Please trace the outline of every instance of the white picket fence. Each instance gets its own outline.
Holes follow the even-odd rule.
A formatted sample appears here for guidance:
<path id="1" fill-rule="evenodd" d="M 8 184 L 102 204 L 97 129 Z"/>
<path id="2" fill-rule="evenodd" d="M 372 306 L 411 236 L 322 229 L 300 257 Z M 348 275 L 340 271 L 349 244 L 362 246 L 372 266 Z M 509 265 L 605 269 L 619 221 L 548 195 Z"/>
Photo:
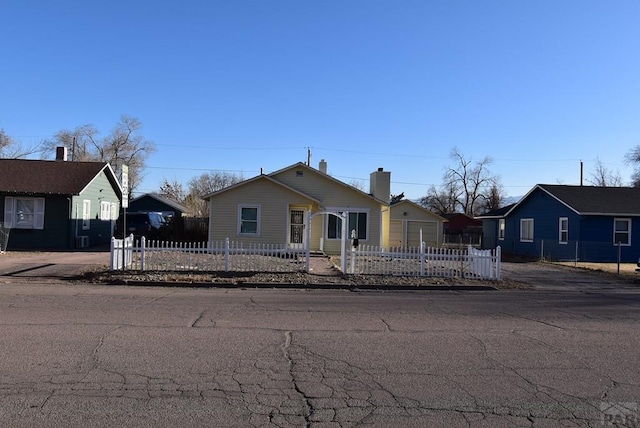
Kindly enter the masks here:
<path id="1" fill-rule="evenodd" d="M 348 257 L 348 274 L 373 275 L 422 276 L 435 277 L 500 280 L 501 262 L 501 250 L 499 246 L 494 250 L 479 250 L 469 246 L 465 249 L 455 249 L 426 247 L 424 243 L 420 247 L 406 248 L 385 248 L 373 246 L 361 246 L 350 250 Z"/>
<path id="2" fill-rule="evenodd" d="M 222 272 L 299 272 L 305 270 L 306 262 L 306 250 L 289 249 L 277 244 L 244 244 L 227 240 L 202 243 L 182 243 L 148 240 L 143 237 L 137 241 L 131 236 L 123 240 L 112 238 L 111 249 L 111 270 L 160 271 L 182 272 L 187 271 Z"/>
<path id="3" fill-rule="evenodd" d="M 181 243 L 158 241 L 149 241 L 143 238 L 136 242 L 132 235 L 123 240 L 112 238 L 111 249 L 111 270 L 191 272 L 309 272 L 308 249 L 291 249 L 281 244 L 245 244 L 226 240 L 203 243 Z M 386 248 L 371 246 L 362 246 L 350 249 L 346 255 L 346 274 L 413 276 L 500 280 L 501 262 L 501 250 L 499 246 L 494 250 L 478 250 L 470 246 L 465 249 L 453 249 L 428 247 L 423 243 L 419 248 Z"/>

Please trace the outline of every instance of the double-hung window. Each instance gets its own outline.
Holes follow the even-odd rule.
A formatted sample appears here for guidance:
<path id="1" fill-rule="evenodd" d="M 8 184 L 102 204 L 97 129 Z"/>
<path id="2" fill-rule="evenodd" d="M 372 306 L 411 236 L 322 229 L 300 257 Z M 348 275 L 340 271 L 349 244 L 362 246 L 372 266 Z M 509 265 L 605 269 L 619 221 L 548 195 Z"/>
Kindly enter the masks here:
<path id="1" fill-rule="evenodd" d="M 631 245 L 631 219 L 617 218 L 614 221 L 614 232 L 613 236 L 614 244 L 620 244 L 626 246 Z"/>
<path id="2" fill-rule="evenodd" d="M 44 229 L 44 216 L 45 202 L 44 198 L 16 197 L 5 197 L 4 214 L 4 226 L 8 228 L 23 229 L 35 229 L 40 230 Z"/>
<path id="3" fill-rule="evenodd" d="M 260 206 L 254 205 L 240 205 L 238 208 L 238 235 L 251 235 L 258 236 L 260 233 Z"/>
<path id="4" fill-rule="evenodd" d="M 559 242 L 560 244 L 564 244 L 568 243 L 568 218 L 564 217 L 560 217 L 562 218 L 559 218 Z"/>
<path id="5" fill-rule="evenodd" d="M 346 239 L 351 239 L 352 235 L 352 231 L 355 231 L 355 237 L 360 240 L 366 240 L 368 236 L 368 212 L 362 211 L 358 212 L 358 211 L 353 212 L 349 211 L 348 235 Z M 342 239 L 342 219 L 334 215 L 329 215 L 328 218 L 327 239 Z"/>
<path id="6" fill-rule="evenodd" d="M 100 220 L 103 221 L 110 221 L 112 216 L 111 205 L 113 205 L 109 202 L 101 201 L 100 204 Z"/>
<path id="7" fill-rule="evenodd" d="M 520 219 L 520 242 L 533 242 L 534 230 L 534 219 L 529 218 L 527 219 Z"/>

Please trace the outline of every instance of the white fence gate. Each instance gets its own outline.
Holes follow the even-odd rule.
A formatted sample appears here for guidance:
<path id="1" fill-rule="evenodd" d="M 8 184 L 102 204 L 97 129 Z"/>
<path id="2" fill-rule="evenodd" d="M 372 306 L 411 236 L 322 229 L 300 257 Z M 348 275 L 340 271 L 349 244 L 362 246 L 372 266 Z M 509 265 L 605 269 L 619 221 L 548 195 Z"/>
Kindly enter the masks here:
<path id="1" fill-rule="evenodd" d="M 127 267 L 130 267 L 133 259 L 134 241 L 133 234 L 131 236 L 121 239 L 112 238 L 111 243 L 110 260 L 110 268 L 112 271 L 117 270 L 121 270 Z"/>

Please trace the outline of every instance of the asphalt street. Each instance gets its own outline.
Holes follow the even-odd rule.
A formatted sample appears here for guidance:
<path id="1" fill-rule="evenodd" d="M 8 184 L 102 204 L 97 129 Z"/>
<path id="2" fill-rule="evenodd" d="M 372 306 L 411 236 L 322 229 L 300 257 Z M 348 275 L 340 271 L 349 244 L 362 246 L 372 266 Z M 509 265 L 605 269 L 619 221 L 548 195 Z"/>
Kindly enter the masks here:
<path id="1" fill-rule="evenodd" d="M 611 422 L 637 424 L 640 399 L 640 332 L 640 293 L 632 288 L 592 288 L 587 291 L 361 292 L 318 290 L 197 289 L 161 287 L 138 288 L 3 277 L 0 286 L 0 426 L 209 426 L 265 427 L 432 426 L 452 427 L 575 426 L 602 427 Z"/>

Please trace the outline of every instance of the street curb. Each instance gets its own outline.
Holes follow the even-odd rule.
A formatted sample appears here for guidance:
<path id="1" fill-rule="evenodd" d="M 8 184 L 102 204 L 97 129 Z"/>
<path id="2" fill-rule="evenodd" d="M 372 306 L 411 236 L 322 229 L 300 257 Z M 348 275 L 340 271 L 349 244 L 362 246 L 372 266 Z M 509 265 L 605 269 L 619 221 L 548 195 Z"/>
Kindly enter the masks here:
<path id="1" fill-rule="evenodd" d="M 238 283 L 222 282 L 218 283 L 212 282 L 190 282 L 182 281 L 168 282 L 125 280 L 113 280 L 105 283 L 109 285 L 131 286 L 146 287 L 167 287 L 190 288 L 245 289 L 251 288 L 258 289 L 294 289 L 317 290 L 335 290 L 358 291 L 500 291 L 496 287 L 485 285 L 432 285 L 422 286 L 388 285 L 383 284 L 375 285 L 362 285 L 340 284 L 299 284 L 277 283 Z"/>

